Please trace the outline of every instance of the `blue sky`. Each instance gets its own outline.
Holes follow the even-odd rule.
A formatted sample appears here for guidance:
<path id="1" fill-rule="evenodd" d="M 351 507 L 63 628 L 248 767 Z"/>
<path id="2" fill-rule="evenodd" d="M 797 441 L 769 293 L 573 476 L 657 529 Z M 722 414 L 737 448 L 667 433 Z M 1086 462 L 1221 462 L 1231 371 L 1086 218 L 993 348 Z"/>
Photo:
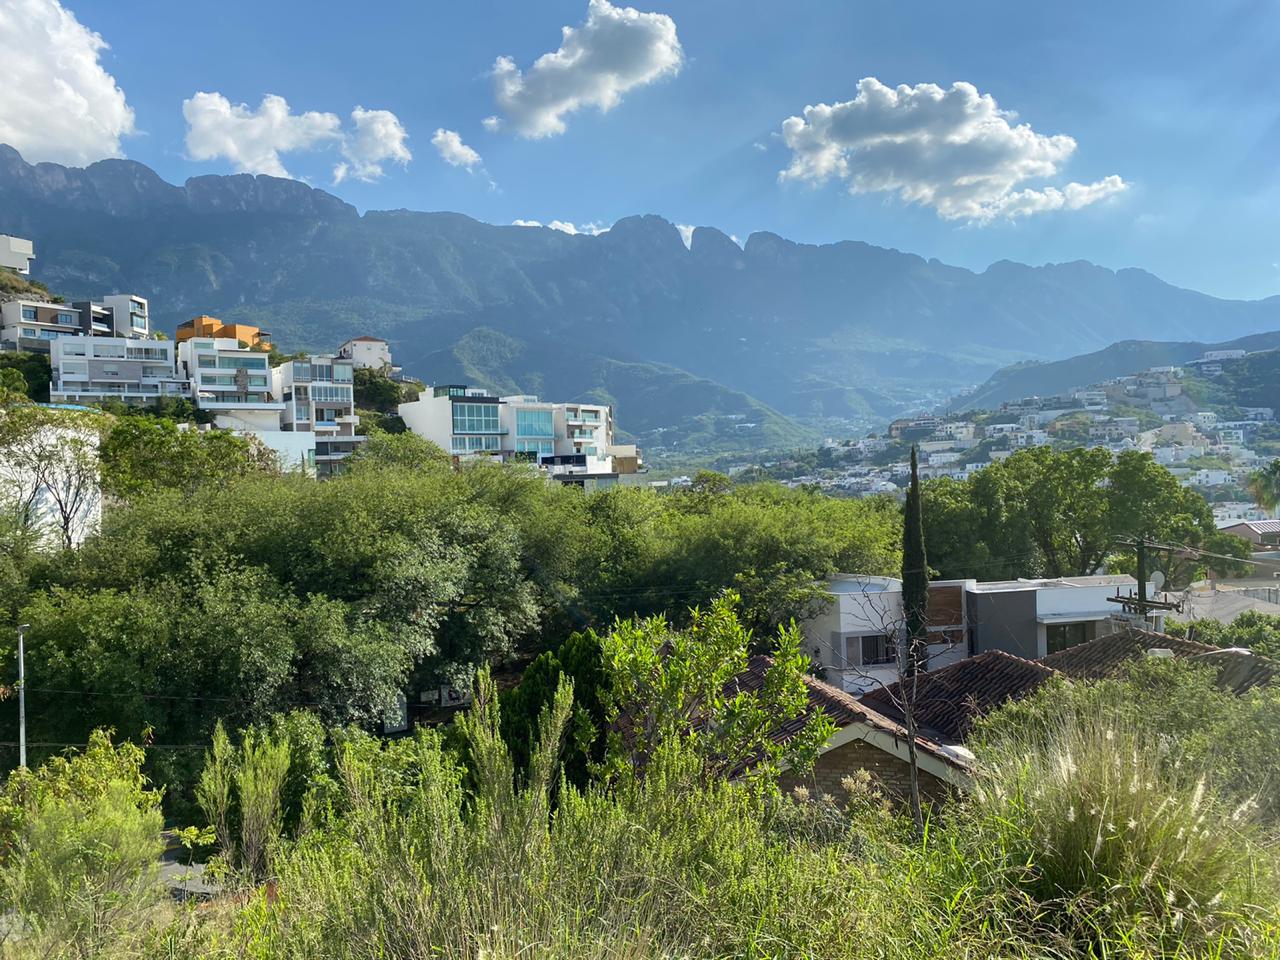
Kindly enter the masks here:
<path id="1" fill-rule="evenodd" d="M 1179 285 L 1233 298 L 1280 295 L 1280 5 L 1269 2 L 902 3 L 735 0 L 637 0 L 634 13 L 597 0 L 598 32 L 588 20 L 587 0 L 327 3 L 323 2 L 175 3 L 158 0 L 65 0 L 64 10 L 107 43 L 97 62 L 122 93 L 132 124 L 84 63 L 78 80 L 106 98 L 91 124 L 67 124 L 65 133 L 27 129 L 40 117 L 0 100 L 0 130 L 31 159 L 85 159 L 119 152 L 148 164 L 172 181 L 270 163 L 218 124 L 241 103 L 256 112 L 267 94 L 283 98 L 289 110 L 283 142 L 303 145 L 274 152 L 282 168 L 365 209 L 455 210 L 497 224 L 519 219 L 605 225 L 631 213 L 658 213 L 679 224 L 713 225 L 741 238 L 761 229 L 811 243 L 855 238 L 978 269 L 1003 258 L 1035 263 L 1085 258 L 1113 267 L 1141 266 Z M 533 62 L 562 46 L 561 26 L 571 26 L 595 67 L 539 76 Z M 0 0 L 0 39 L 24 41 L 19 22 L 46 21 L 57 0 Z M 503 100 L 493 66 L 507 56 L 515 86 Z M 438 128 L 457 135 L 441 144 L 458 165 L 448 164 L 432 141 Z M 371 112 L 365 142 L 351 114 L 357 105 Z M 219 95 L 186 112 L 183 105 L 198 92 Z M 594 105 L 607 97 L 612 70 L 615 105 L 605 113 Z M 26 76 L 32 86 L 45 82 L 38 62 Z M 47 121 L 50 100 L 31 91 Z M 62 22 L 57 42 L 78 43 Z"/>

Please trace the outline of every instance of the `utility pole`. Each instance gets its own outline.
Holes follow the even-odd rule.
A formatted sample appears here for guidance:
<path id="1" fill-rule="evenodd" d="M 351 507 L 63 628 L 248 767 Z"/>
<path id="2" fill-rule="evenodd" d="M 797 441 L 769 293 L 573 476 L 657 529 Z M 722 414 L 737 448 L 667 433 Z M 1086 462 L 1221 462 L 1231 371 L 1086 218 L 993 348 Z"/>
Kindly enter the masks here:
<path id="1" fill-rule="evenodd" d="M 20 624 L 17 629 L 18 633 L 18 682 L 19 704 L 19 766 L 23 768 L 27 766 L 25 691 L 25 631 L 29 628 L 30 624 Z"/>
<path id="2" fill-rule="evenodd" d="M 1136 546 L 1137 574 L 1137 594 L 1139 614 L 1145 618 L 1147 609 L 1147 580 L 1146 557 L 1146 539 L 1140 536 L 1137 541 Z"/>
<path id="3" fill-rule="evenodd" d="M 1147 551 L 1148 543 L 1145 536 L 1140 536 L 1132 543 L 1135 548 L 1137 565 L 1136 576 L 1136 595 L 1132 592 L 1122 597 L 1117 589 L 1117 596 L 1105 598 L 1109 601 L 1121 604 L 1125 614 L 1135 615 L 1146 626 L 1150 612 L 1154 610 L 1169 611 L 1181 611 L 1181 603 L 1148 598 L 1147 589 L 1148 572 L 1147 567 Z"/>

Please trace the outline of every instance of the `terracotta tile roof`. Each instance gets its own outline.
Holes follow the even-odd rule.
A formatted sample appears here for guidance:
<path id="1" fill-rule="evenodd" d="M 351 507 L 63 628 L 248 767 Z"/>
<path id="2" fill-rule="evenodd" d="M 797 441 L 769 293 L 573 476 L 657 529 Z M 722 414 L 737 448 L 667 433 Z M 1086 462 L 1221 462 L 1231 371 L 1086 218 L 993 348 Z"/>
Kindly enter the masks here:
<path id="1" fill-rule="evenodd" d="M 1149 631 L 1129 629 L 1059 651 L 1042 659 L 1044 665 L 1075 679 L 1098 679 L 1115 676 L 1120 673 L 1125 664 L 1143 657 L 1152 649 L 1168 649 L 1179 659 L 1193 658 L 1219 666 L 1221 685 L 1238 693 L 1272 682 L 1280 675 L 1280 663 L 1242 649 L 1220 649 L 1210 645 Z"/>
<path id="2" fill-rule="evenodd" d="M 975 720 L 1009 701 L 1026 697 L 1055 673 L 1045 665 L 998 650 L 986 652 L 921 675 L 916 680 L 915 715 L 919 728 L 947 742 L 961 742 L 968 734 Z M 892 718 L 901 719 L 902 713 L 897 705 L 902 697 L 900 682 L 884 688 L 876 688 L 862 697 L 859 703 Z"/>
<path id="3" fill-rule="evenodd" d="M 839 730 L 857 722 L 889 734 L 905 742 L 907 733 L 899 723 L 877 711 L 868 707 L 851 695 L 812 676 L 806 676 L 805 681 L 808 688 L 809 704 L 804 714 L 773 729 L 769 735 L 776 743 L 785 743 L 797 735 L 819 711 L 827 714 Z M 725 692 L 729 697 L 740 691 L 756 691 L 763 687 L 767 672 L 774 659 L 765 655 L 755 655 L 750 658 L 747 669 L 726 684 Z M 917 748 L 958 769 L 966 769 L 966 765 L 950 750 L 940 743 L 926 736 L 918 735 L 916 739 Z"/>

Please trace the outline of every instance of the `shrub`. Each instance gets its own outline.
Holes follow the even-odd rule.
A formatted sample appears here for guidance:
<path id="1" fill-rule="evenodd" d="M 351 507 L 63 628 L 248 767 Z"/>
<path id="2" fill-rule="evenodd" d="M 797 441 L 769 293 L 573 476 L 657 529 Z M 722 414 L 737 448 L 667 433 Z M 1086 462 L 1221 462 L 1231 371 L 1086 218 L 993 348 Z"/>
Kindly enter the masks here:
<path id="1" fill-rule="evenodd" d="M 1017 886 L 1053 917 L 1061 932 L 1074 939 L 1125 942 L 1136 938 L 1160 955 L 1179 946 L 1230 943 L 1246 951 L 1256 946 L 1260 921 L 1277 906 L 1273 857 L 1266 856 L 1251 825 L 1253 801 L 1226 801 L 1216 794 L 1203 765 L 1184 762 L 1174 741 L 1159 742 L 1127 719 L 1129 703 L 1104 704 L 1091 715 L 1070 710 L 1043 713 L 1019 724 L 992 723 L 978 751 L 983 766 L 972 798 L 965 807 L 974 843 L 999 851 Z"/>
<path id="2" fill-rule="evenodd" d="M 142 751 L 126 743 L 115 747 L 104 732 L 96 732 L 83 754 L 52 759 L 32 774 L 20 769 L 6 783 L 4 802 L 6 836 L 0 878 L 5 907 L 26 926 L 34 939 L 33 950 L 64 950 L 84 957 L 95 956 L 106 943 L 129 936 L 139 921 L 158 901 L 163 893 L 158 881 L 159 859 L 163 846 L 158 794 L 148 789 L 141 775 Z"/>

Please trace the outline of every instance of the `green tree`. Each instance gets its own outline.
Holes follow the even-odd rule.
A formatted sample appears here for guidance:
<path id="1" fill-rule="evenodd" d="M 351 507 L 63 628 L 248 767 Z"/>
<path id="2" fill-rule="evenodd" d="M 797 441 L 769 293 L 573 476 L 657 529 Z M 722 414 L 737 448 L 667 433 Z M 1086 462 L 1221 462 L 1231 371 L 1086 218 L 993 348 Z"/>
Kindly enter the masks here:
<path id="1" fill-rule="evenodd" d="M 1248 481 L 1248 491 L 1258 505 L 1269 511 L 1273 511 L 1280 507 L 1280 459 L 1274 459 L 1266 467 L 1252 473 Z"/>
<path id="2" fill-rule="evenodd" d="M 1189 582 L 1209 568 L 1228 573 L 1237 569 L 1231 561 L 1203 560 L 1183 547 L 1240 557 L 1245 546 L 1236 538 L 1218 533 L 1208 504 L 1197 492 L 1183 487 L 1148 454 L 1129 450 L 1114 458 L 1103 449 L 1057 451 L 1041 446 L 989 465 L 965 481 L 939 480 L 925 485 L 925 526 L 934 565 L 943 577 L 997 579 L 1002 577 L 1073 576 L 1093 574 L 1104 562 L 1121 570 L 1133 566 L 1133 540 L 1140 536 L 1168 546 L 1158 558 L 1172 586 Z"/>
<path id="3" fill-rule="evenodd" d="M 375 410 L 384 413 L 393 412 L 403 400 L 403 391 L 400 384 L 390 378 L 382 371 L 365 368 L 356 368 L 353 375 L 353 386 L 355 403 L 358 407 Z"/>
<path id="4" fill-rule="evenodd" d="M 154 495 L 159 489 L 171 489 L 190 493 L 202 487 L 223 483 L 235 477 L 279 472 L 273 453 L 254 440 L 223 430 L 200 430 L 180 427 L 170 419 L 144 415 L 137 415 L 114 419 L 101 445 L 102 483 L 105 492 L 123 499 Z"/>
<path id="5" fill-rule="evenodd" d="M 819 750 L 835 730 L 826 714 L 814 715 L 788 742 L 780 743 L 770 734 L 808 710 L 807 659 L 801 649 L 801 634 L 793 627 L 778 632 L 764 684 L 757 690 L 733 690 L 731 681 L 747 668 L 753 639 L 737 618 L 738 597 L 730 591 L 703 610 L 694 610 L 689 628 L 675 631 L 663 617 L 621 621 L 600 639 L 605 665 L 612 679 L 611 703 L 615 728 L 611 765 L 616 777 L 622 770 L 641 770 L 690 757 L 696 761 L 695 777 L 703 784 L 735 774 L 765 785 L 775 782 L 783 766 L 802 772 L 812 767 Z"/>
<path id="6" fill-rule="evenodd" d="M 0 353 L 0 371 L 14 371 L 22 377 L 25 392 L 30 399 L 37 402 L 48 402 L 51 377 L 50 359 L 47 355 L 24 352 Z"/>

